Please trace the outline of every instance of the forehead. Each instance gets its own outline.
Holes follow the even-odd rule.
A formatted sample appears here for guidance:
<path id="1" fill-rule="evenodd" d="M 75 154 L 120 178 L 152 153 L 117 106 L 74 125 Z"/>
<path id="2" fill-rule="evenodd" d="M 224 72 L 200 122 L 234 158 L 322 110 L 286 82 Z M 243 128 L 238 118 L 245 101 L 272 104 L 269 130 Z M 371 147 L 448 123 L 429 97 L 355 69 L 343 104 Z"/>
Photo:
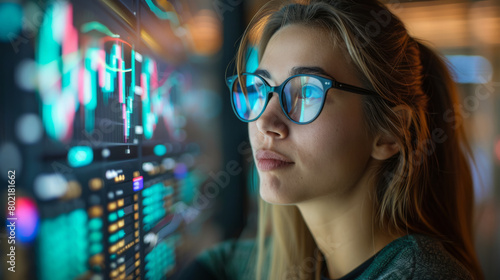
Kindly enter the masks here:
<path id="1" fill-rule="evenodd" d="M 319 67 L 326 71 L 331 77 L 344 82 L 353 81 L 351 76 L 355 76 L 354 66 L 350 62 L 349 58 L 342 49 L 338 43 L 332 38 L 332 34 L 323 29 L 295 24 L 281 28 L 272 36 L 265 49 L 260 62 L 259 68 L 266 70 L 271 74 L 271 79 L 277 82 L 281 82 L 287 78 L 294 67 Z"/>

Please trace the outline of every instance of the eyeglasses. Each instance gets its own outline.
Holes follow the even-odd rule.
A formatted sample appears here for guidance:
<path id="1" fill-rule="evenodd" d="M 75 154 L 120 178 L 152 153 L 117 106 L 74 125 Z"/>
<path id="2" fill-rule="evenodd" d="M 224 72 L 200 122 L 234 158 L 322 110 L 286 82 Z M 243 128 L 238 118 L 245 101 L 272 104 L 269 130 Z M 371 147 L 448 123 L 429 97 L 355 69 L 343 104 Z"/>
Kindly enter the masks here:
<path id="1" fill-rule="evenodd" d="M 278 93 L 281 108 L 288 119 L 297 124 L 308 124 L 315 120 L 321 112 L 324 105 L 326 94 L 330 88 L 335 88 L 363 95 L 377 95 L 373 91 L 335 81 L 336 80 L 310 74 L 301 74 L 292 76 L 286 79 L 281 85 L 274 87 L 270 86 L 263 78 L 258 75 L 250 73 L 243 73 L 239 76 L 237 75 L 227 78 L 227 84 L 231 93 L 231 101 L 233 109 L 238 118 L 245 122 L 251 122 L 256 120 L 261 116 L 265 109 L 274 92 Z"/>

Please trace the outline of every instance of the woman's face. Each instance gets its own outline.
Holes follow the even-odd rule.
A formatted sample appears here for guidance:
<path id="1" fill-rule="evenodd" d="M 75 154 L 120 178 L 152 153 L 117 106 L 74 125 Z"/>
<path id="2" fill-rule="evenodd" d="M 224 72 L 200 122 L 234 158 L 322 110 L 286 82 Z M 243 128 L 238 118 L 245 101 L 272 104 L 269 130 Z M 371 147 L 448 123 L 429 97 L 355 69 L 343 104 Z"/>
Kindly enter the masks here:
<path id="1" fill-rule="evenodd" d="M 346 195 L 356 187 L 357 183 L 366 172 L 374 140 L 369 134 L 363 118 L 361 95 L 330 88 L 322 111 L 316 120 L 309 124 L 301 125 L 292 123 L 281 110 L 277 93 L 274 94 L 264 112 L 259 119 L 249 124 L 249 131 L 252 148 L 260 179 L 260 195 L 265 201 L 275 204 L 295 204 L 330 195 L 341 196 Z M 270 76 L 265 78 L 271 86 L 279 85 L 291 75 L 305 72 L 329 77 L 341 82 L 362 87 L 362 82 L 356 77 L 354 65 L 350 63 L 341 49 L 333 44 L 327 32 L 314 28 L 298 25 L 288 25 L 277 31 L 270 40 L 263 54 L 259 68 L 268 72 Z M 324 73 L 308 70 L 303 68 L 323 69 Z"/>

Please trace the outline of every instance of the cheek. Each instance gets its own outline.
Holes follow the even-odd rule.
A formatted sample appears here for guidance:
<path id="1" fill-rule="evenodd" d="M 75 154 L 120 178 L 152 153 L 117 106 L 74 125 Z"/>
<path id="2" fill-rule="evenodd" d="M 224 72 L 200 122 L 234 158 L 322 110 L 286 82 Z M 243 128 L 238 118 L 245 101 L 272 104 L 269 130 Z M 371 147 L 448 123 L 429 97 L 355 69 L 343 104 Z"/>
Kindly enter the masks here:
<path id="1" fill-rule="evenodd" d="M 249 123 L 248 124 L 248 131 L 250 143 L 252 150 L 252 155 L 255 162 L 255 152 L 256 148 L 261 147 L 262 145 L 263 138 L 257 127 L 256 122 L 251 122 Z"/>
<path id="2" fill-rule="evenodd" d="M 256 140 L 257 132 L 257 127 L 255 123 L 256 122 L 251 122 L 249 123 L 248 124 L 248 130 L 250 142 L 251 146 L 254 147 L 256 143 L 257 139 Z"/>
<path id="3" fill-rule="evenodd" d="M 357 96 L 348 96 L 343 104 L 330 106 L 326 111 L 327 114 L 324 115 L 325 119 L 321 120 L 325 122 L 322 126 L 323 127 L 321 139 L 329 139 L 322 144 L 337 152 L 350 152 L 363 151 L 365 152 L 371 148 L 371 143 L 365 122 L 361 99 Z"/>
<path id="4" fill-rule="evenodd" d="M 299 136 L 298 142 L 302 143 L 301 147 L 299 150 L 301 154 L 300 156 L 303 163 L 311 169 L 316 170 L 323 170 L 330 167 L 332 162 L 339 160 L 339 156 L 344 153 L 346 146 L 349 142 L 349 138 L 345 130 L 342 126 L 342 124 L 332 121 L 326 127 L 322 126 L 315 129 L 313 127 Z"/>
<path id="5" fill-rule="evenodd" d="M 318 119 L 319 123 L 313 123 L 316 127 L 311 127 L 311 131 L 303 133 L 302 143 L 308 143 L 305 147 L 301 156 L 304 164 L 313 178 L 317 178 L 319 184 L 327 186 L 331 186 L 331 184 L 348 187 L 356 182 L 361 176 L 365 169 L 371 153 L 371 142 L 366 130 L 362 116 L 354 110 L 348 113 L 326 114 L 324 119 Z"/>

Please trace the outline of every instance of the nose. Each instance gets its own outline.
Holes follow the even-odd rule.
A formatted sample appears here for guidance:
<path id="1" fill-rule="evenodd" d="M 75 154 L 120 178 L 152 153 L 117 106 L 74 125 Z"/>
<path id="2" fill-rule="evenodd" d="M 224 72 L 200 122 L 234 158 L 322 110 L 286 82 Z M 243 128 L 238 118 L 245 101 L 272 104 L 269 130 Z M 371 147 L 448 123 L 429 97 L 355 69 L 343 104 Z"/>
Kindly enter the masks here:
<path id="1" fill-rule="evenodd" d="M 283 139 L 287 137 L 289 132 L 289 128 L 287 122 L 288 120 L 281 109 L 279 99 L 278 93 L 273 93 L 265 110 L 260 117 L 256 121 L 257 130 L 265 136 L 270 137 L 276 139 Z"/>

